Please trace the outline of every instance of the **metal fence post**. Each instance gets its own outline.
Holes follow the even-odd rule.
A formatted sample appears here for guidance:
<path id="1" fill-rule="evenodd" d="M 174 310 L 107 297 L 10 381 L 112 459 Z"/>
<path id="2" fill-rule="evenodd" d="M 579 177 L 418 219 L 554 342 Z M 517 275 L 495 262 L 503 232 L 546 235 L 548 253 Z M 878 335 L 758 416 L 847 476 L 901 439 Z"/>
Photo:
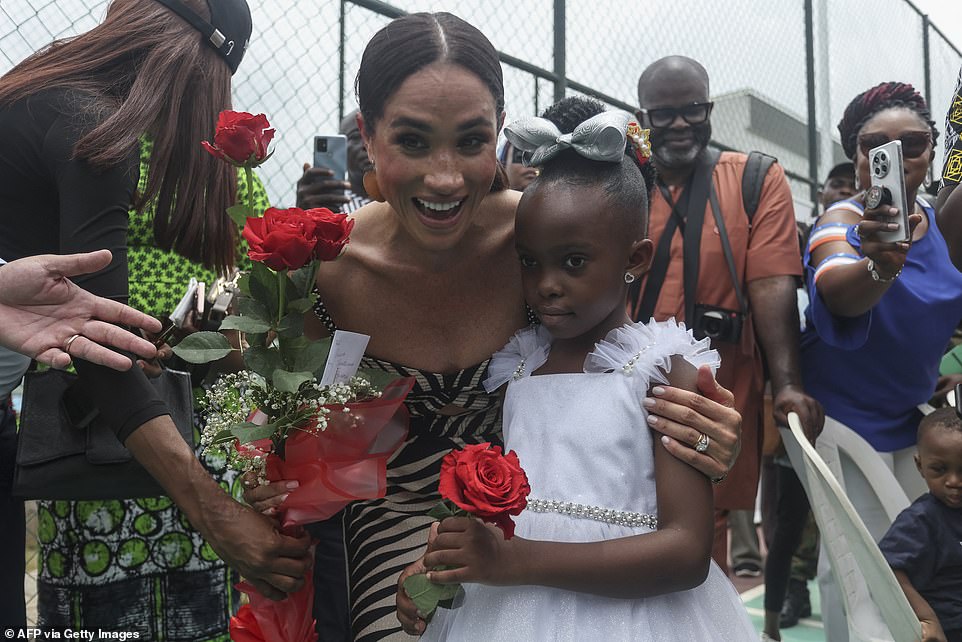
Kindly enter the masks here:
<path id="1" fill-rule="evenodd" d="M 341 0 L 340 4 L 339 21 L 339 43 L 338 84 L 339 91 L 338 96 L 338 120 L 343 120 L 345 113 L 344 104 L 346 67 L 345 54 L 346 30 L 345 24 L 346 20 L 346 0 Z"/>
<path id="2" fill-rule="evenodd" d="M 932 104 L 931 69 L 930 34 L 930 23 L 928 14 L 922 14 L 923 40 L 924 78 L 924 89 L 926 102 L 931 108 Z"/>
<path id="3" fill-rule="evenodd" d="M 565 97 L 566 89 L 566 81 L 565 40 L 566 36 L 565 25 L 565 8 L 566 0 L 554 0 L 554 101 L 558 102 Z"/>
<path id="4" fill-rule="evenodd" d="M 814 13 L 812 0 L 804 0 L 805 31 L 806 37 L 806 72 L 808 127 L 808 159 L 811 201 L 817 203 L 819 161 L 818 154 L 818 140 L 816 104 L 814 37 Z"/>

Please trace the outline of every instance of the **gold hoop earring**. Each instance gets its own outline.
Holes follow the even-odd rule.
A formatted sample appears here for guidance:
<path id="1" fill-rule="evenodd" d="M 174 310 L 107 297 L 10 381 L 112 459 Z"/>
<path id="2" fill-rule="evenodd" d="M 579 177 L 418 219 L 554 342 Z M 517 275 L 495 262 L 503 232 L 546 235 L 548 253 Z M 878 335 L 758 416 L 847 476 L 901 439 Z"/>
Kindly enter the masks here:
<path id="1" fill-rule="evenodd" d="M 364 173 L 362 181 L 365 190 L 368 196 L 372 201 L 383 202 L 386 200 L 381 193 L 376 173 L 376 169 L 371 169 L 373 170 Z"/>

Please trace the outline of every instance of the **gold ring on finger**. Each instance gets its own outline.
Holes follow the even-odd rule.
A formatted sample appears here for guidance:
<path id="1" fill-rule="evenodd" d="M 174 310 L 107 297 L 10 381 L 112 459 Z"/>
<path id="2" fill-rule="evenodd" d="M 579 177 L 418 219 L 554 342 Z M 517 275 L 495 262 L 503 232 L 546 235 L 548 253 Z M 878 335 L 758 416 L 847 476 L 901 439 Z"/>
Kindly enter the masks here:
<path id="1" fill-rule="evenodd" d="M 701 433 L 698 439 L 695 443 L 694 448 L 696 452 L 700 453 L 704 453 L 709 447 L 710 443 L 710 439 L 705 433 Z"/>

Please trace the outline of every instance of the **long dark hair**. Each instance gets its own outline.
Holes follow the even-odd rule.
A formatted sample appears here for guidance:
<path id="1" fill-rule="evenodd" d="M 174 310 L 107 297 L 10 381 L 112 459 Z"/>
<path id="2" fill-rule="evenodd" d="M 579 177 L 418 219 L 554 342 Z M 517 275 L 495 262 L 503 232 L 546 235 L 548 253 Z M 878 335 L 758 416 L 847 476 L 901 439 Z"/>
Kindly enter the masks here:
<path id="1" fill-rule="evenodd" d="M 489 89 L 495 101 L 496 118 L 500 116 L 504 108 L 503 74 L 497 51 L 488 39 L 477 28 L 449 12 L 433 13 L 414 13 L 397 18 L 376 33 L 365 48 L 355 83 L 356 95 L 365 124 L 372 132 L 383 115 L 386 102 L 407 78 L 429 65 L 440 62 L 458 65 L 476 75 Z M 507 188 L 509 181 L 500 162 L 491 191 L 500 191 Z"/>
<path id="2" fill-rule="evenodd" d="M 200 34 L 161 4 L 143 0 L 113 0 L 101 25 L 76 37 L 55 41 L 23 61 L 0 79 L 0 104 L 7 104 L 50 88 L 64 88 L 92 97 L 84 105 L 93 108 L 97 126 L 78 141 L 73 154 L 95 166 L 108 167 L 121 163 L 137 148 L 140 136 L 147 135 L 152 142 L 147 188 L 131 205 L 139 209 L 156 198 L 154 233 L 158 245 L 210 268 L 226 272 L 236 261 L 236 229 L 225 212 L 236 192 L 236 170 L 202 151 L 199 141 L 211 138 L 219 112 L 231 106 L 229 67 L 210 47 L 203 45 Z M 204 0 L 182 0 L 205 20 L 210 18 L 209 10 Z"/>

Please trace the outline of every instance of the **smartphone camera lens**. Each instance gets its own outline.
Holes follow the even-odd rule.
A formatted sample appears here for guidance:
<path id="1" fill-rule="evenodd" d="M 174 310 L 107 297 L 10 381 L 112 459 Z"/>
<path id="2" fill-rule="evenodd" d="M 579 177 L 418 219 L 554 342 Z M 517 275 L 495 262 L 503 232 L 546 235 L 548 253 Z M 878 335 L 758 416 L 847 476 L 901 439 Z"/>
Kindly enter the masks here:
<path id="1" fill-rule="evenodd" d="M 326 138 L 318 138 L 316 142 L 316 151 L 319 152 L 326 153 L 328 148 L 328 142 Z"/>

